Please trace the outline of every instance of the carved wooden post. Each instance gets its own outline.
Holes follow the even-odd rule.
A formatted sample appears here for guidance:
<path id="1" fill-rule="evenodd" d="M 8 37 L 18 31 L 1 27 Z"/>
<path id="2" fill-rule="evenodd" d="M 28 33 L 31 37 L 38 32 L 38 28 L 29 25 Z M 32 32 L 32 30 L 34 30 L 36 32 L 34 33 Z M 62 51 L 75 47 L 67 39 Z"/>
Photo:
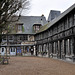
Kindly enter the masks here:
<path id="1" fill-rule="evenodd" d="M 37 45 L 35 46 L 36 50 L 36 57 L 37 55 Z"/>
<path id="2" fill-rule="evenodd" d="M 72 38 L 73 48 L 73 53 L 75 57 L 75 38 L 73 36 Z"/>
<path id="3" fill-rule="evenodd" d="M 48 57 L 50 57 L 50 53 L 49 46 L 49 42 L 48 44 Z"/>
<path id="4" fill-rule="evenodd" d="M 9 47 L 9 56 L 10 54 L 10 45 Z"/>
<path id="5" fill-rule="evenodd" d="M 16 47 L 16 57 L 17 55 L 17 45 Z"/>
<path id="6" fill-rule="evenodd" d="M 64 39 L 63 41 L 63 59 L 65 58 L 66 52 L 65 54 L 66 50 L 66 43 Z"/>
<path id="7" fill-rule="evenodd" d="M 61 58 L 61 54 L 60 51 L 61 53 L 60 45 L 60 41 L 58 41 L 58 58 Z"/>
<path id="8" fill-rule="evenodd" d="M 53 41 L 51 44 L 51 54 L 52 52 L 51 56 L 53 57 Z"/>
<path id="9" fill-rule="evenodd" d="M 43 43 L 42 45 L 42 57 L 43 55 Z"/>
<path id="10" fill-rule="evenodd" d="M 6 56 L 7 54 L 7 46 L 6 48 Z"/>
<path id="11" fill-rule="evenodd" d="M 23 54 L 24 52 L 24 45 L 23 47 Z"/>

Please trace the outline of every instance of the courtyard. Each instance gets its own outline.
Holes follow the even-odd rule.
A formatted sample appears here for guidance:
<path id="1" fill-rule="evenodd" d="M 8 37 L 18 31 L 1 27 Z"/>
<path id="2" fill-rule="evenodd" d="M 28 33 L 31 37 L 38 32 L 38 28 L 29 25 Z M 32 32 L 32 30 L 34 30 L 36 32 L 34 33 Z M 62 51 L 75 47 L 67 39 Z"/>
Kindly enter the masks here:
<path id="1" fill-rule="evenodd" d="M 49 58 L 35 57 L 21 57 L 17 56 L 19 57 L 10 57 L 9 62 L 9 64 L 7 65 L 0 65 L 0 75 L 75 75 L 75 64 L 70 63 L 58 60 Z"/>

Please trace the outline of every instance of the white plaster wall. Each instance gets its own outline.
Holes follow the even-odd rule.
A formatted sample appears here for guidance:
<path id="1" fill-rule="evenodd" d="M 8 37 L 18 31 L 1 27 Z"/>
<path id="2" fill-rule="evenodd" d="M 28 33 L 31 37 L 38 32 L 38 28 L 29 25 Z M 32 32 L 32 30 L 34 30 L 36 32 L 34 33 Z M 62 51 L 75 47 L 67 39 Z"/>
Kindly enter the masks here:
<path id="1" fill-rule="evenodd" d="M 1 55 L 4 55 L 6 51 L 5 47 L 1 47 Z M 2 48 L 4 48 L 4 51 L 2 53 Z"/>
<path id="2" fill-rule="evenodd" d="M 11 48 L 10 50 L 10 55 L 16 55 L 16 50 L 15 48 L 15 52 L 11 52 Z"/>

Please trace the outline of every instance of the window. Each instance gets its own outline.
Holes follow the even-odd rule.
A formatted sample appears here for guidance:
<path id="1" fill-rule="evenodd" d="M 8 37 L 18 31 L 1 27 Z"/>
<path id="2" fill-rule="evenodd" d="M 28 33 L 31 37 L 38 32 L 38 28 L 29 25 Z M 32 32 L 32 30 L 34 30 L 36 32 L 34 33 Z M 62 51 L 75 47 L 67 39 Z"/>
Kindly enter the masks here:
<path id="1" fill-rule="evenodd" d="M 13 46 L 11 49 L 11 52 L 15 52 L 15 48 Z"/>
<path id="2" fill-rule="evenodd" d="M 34 31 L 38 32 L 37 31 L 39 30 L 40 26 L 36 25 L 34 27 Z"/>
<path id="3" fill-rule="evenodd" d="M 22 37 L 20 35 L 20 40 L 22 40 Z"/>
<path id="4" fill-rule="evenodd" d="M 4 36 L 6 35 L 2 36 L 3 40 L 6 40 L 6 36 Z"/>
<path id="5" fill-rule="evenodd" d="M 36 26 L 36 31 L 39 30 L 39 26 Z"/>
<path id="6" fill-rule="evenodd" d="M 13 40 L 13 36 L 11 34 L 9 37 L 9 40 Z"/>
<path id="7" fill-rule="evenodd" d="M 18 25 L 18 31 L 22 31 L 22 25 Z"/>
<path id="8" fill-rule="evenodd" d="M 24 35 L 24 40 L 28 40 L 28 35 Z"/>

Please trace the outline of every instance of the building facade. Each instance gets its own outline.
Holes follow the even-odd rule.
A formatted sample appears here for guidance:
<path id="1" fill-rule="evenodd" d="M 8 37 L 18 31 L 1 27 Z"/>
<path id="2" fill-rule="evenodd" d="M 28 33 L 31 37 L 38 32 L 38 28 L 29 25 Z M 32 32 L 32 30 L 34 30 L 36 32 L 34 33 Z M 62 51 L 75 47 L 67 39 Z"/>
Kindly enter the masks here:
<path id="1" fill-rule="evenodd" d="M 26 53 L 26 55 L 30 53 L 31 53 L 32 48 L 35 53 L 34 49 L 35 51 L 35 43 L 34 36 L 35 34 L 40 28 L 42 26 L 46 23 L 46 19 L 43 14 L 42 16 L 41 16 L 21 16 L 19 20 L 20 21 L 14 22 L 16 23 L 11 23 L 9 26 L 9 30 L 2 32 L 2 37 L 1 48 L 0 52 L 1 50 L 1 55 L 6 55 L 4 54 L 11 55 L 25 55 Z"/>
<path id="2" fill-rule="evenodd" d="M 15 55 L 24 55 L 25 53 L 28 54 L 26 53 L 31 53 L 31 51 L 35 51 L 33 52 L 37 55 L 36 56 L 42 55 L 40 56 L 45 56 L 47 55 L 49 57 L 53 57 L 57 58 L 64 59 L 68 58 L 71 59 L 75 58 L 75 4 L 73 5 L 64 12 L 60 14 L 60 11 L 57 11 L 57 18 L 55 15 L 54 19 L 50 20 L 47 22 L 44 16 L 44 15 L 37 17 L 39 16 L 26 16 L 22 16 L 19 21 L 14 24 L 14 28 L 13 26 L 12 29 L 11 29 L 9 34 L 3 34 L 2 37 L 3 37 L 1 45 L 1 53 L 3 56 L 6 52 L 6 54 Z M 51 17 L 52 16 L 48 17 L 51 18 Z M 55 12 L 54 10 L 53 12 Z"/>
<path id="3" fill-rule="evenodd" d="M 38 33 L 36 35 L 35 33 L 36 48 L 36 55 L 38 56 L 39 54 L 43 56 L 46 55 L 48 55 L 48 57 L 53 57 L 63 59 L 67 58 L 72 59 L 75 57 L 75 4 L 73 5 L 59 16 L 51 21 L 47 24 L 41 27 Z"/>

